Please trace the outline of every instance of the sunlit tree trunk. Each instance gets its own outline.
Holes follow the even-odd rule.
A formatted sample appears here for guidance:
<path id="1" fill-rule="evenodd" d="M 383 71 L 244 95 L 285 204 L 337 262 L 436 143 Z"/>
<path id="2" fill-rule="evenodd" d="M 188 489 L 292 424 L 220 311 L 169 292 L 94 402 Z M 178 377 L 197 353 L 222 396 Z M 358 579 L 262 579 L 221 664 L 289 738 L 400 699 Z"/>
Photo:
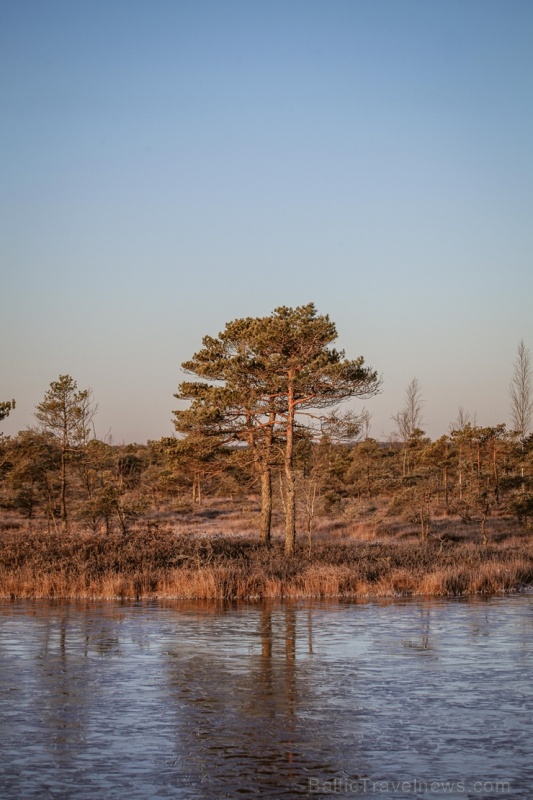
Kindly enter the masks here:
<path id="1" fill-rule="evenodd" d="M 289 377 L 286 434 L 285 461 L 285 504 L 286 516 L 285 539 L 285 551 L 288 556 L 294 552 L 296 533 L 295 479 L 293 468 L 294 432 L 295 409 L 294 398 L 294 388 L 292 384 L 293 377 L 290 373 Z"/>
<path id="2" fill-rule="evenodd" d="M 62 526 L 63 531 L 66 532 L 68 529 L 67 494 L 67 468 L 66 464 L 67 456 L 67 448 L 65 444 L 63 444 L 61 451 L 60 491 L 60 502 Z"/>
<path id="3" fill-rule="evenodd" d="M 261 502 L 260 525 L 260 539 L 262 543 L 267 544 L 271 541 L 272 502 L 272 479 L 270 466 L 267 466 L 261 474 Z"/>

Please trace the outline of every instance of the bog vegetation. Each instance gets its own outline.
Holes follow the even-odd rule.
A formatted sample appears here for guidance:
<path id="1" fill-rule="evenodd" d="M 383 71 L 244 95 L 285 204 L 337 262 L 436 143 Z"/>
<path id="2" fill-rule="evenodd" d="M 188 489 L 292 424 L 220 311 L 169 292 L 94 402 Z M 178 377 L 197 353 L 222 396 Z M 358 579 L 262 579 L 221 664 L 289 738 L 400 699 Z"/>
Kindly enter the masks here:
<path id="1" fill-rule="evenodd" d="M 279 307 L 269 317 L 233 320 L 217 338 L 205 337 L 201 350 L 182 366 L 195 379 L 180 383 L 176 395 L 180 408 L 174 411 L 176 436 L 142 444 L 115 445 L 94 435 L 96 408 L 90 389 L 79 389 L 71 375 L 54 380 L 34 413 L 38 424 L 11 437 L 0 437 L 1 572 L 0 593 L 4 596 L 168 596 L 237 597 L 322 594 L 453 593 L 509 590 L 533 581 L 533 557 L 528 533 L 533 523 L 533 437 L 529 432 L 533 407 L 529 350 L 520 342 L 510 389 L 511 425 L 482 426 L 462 409 L 443 436 L 432 442 L 423 431 L 423 393 L 415 377 L 407 386 L 404 407 L 391 414 L 395 432 L 386 442 L 371 437 L 371 415 L 364 409 L 345 411 L 346 401 L 368 399 L 381 390 L 382 378 L 359 357 L 350 360 L 332 346 L 337 334 L 334 324 L 311 304 L 294 309 Z M 13 411 L 15 402 L 0 403 L 0 420 Z"/>

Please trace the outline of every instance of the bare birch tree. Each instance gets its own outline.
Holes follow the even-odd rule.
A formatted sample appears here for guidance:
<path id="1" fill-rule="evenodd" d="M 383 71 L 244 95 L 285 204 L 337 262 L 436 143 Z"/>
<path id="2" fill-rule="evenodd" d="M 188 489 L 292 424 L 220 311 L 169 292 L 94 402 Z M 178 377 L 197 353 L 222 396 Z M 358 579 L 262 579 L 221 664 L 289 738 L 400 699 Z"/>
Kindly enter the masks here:
<path id="1" fill-rule="evenodd" d="M 418 380 L 415 376 L 409 384 L 406 390 L 404 407 L 398 413 L 392 416 L 392 418 L 396 425 L 397 431 L 402 441 L 406 442 L 417 428 L 421 427 L 423 423 L 422 409 L 423 403 L 421 388 Z"/>
<path id="2" fill-rule="evenodd" d="M 530 350 L 522 339 L 518 346 L 513 375 L 509 388 L 509 393 L 511 401 L 511 417 L 514 428 L 522 439 L 526 437 L 529 431 L 533 412 L 532 371 Z"/>
<path id="3" fill-rule="evenodd" d="M 421 389 L 418 379 L 414 377 L 409 384 L 406 390 L 404 407 L 398 412 L 391 417 L 395 423 L 398 435 L 403 444 L 403 450 L 404 454 L 403 463 L 403 475 L 405 476 L 407 472 L 407 448 L 409 442 L 417 430 L 419 431 L 423 422 L 422 410 L 423 404 Z"/>

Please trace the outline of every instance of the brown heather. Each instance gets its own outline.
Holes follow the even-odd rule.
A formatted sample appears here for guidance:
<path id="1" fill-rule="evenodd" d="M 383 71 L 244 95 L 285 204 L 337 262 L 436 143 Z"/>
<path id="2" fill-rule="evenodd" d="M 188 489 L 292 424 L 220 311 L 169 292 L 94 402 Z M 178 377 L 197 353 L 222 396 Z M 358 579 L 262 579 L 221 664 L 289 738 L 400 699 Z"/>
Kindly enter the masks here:
<path id="1" fill-rule="evenodd" d="M 281 541 L 275 541 L 268 549 L 253 539 L 240 536 L 195 536 L 180 534 L 148 524 L 126 535 L 104 535 L 80 532 L 65 534 L 36 531 L 6 530 L 0 534 L 0 596 L 6 598 L 33 598 L 216 599 L 220 600 L 292 597 L 377 597 L 418 595 L 451 596 L 513 592 L 533 584 L 533 544 L 525 531 L 518 535 L 515 527 L 507 536 L 498 535 L 486 545 L 460 537 L 424 542 L 399 537 L 373 541 L 330 538 L 315 542 L 311 556 L 304 542 L 298 543 L 293 557 L 286 557 Z"/>

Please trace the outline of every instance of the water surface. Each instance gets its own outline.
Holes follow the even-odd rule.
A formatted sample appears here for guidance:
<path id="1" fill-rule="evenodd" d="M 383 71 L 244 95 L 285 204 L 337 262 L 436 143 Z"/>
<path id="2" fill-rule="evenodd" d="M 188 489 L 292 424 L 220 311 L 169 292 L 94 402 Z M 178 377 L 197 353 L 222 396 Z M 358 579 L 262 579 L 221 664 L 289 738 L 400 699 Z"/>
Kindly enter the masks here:
<path id="1" fill-rule="evenodd" d="M 412 601 L 360 604 L 331 602 L 242 604 L 190 603 L 58 603 L 34 601 L 0 602 L 0 798 L 13 798 L 106 798 L 206 798 L 366 796 L 413 797 L 533 797 L 533 595 L 523 595 L 482 601 Z"/>

